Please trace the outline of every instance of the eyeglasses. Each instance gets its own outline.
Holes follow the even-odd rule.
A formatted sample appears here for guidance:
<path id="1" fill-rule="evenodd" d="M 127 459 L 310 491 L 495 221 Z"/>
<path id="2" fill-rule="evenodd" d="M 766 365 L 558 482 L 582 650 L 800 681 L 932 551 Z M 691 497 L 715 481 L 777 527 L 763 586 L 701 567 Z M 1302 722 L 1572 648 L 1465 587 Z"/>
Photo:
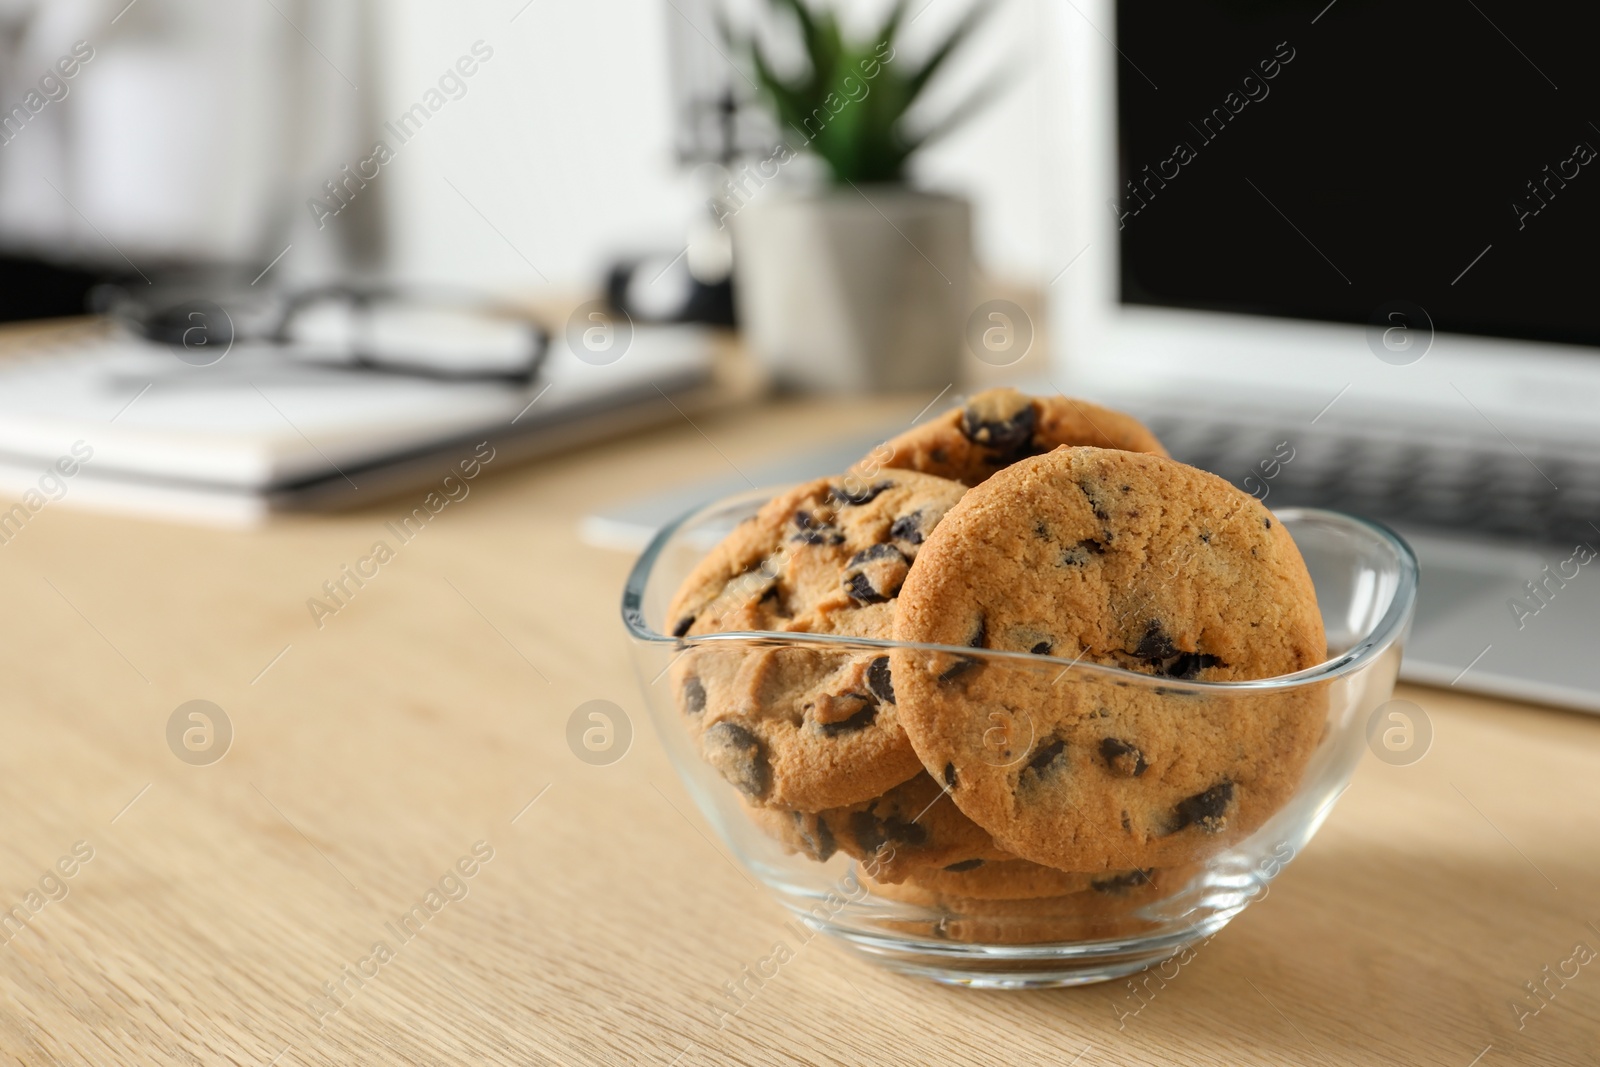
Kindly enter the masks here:
<path id="1" fill-rule="evenodd" d="M 170 345 L 183 361 L 202 366 L 219 361 L 236 342 L 279 347 L 289 359 L 350 370 L 452 381 L 478 381 L 525 385 L 535 380 L 549 352 L 549 332 L 524 312 L 467 293 L 423 292 L 392 286 L 331 285 L 284 295 L 248 292 L 220 292 L 201 297 L 204 287 L 166 285 L 151 293 L 118 286 L 102 286 L 91 295 L 91 308 L 114 318 L 131 332 L 154 343 Z"/>

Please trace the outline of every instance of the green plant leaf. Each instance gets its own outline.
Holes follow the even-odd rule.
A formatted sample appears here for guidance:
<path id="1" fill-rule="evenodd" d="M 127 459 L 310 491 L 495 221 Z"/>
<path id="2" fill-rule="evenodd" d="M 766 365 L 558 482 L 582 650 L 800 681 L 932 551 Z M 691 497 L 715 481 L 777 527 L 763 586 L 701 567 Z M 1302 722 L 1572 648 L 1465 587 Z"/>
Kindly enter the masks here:
<path id="1" fill-rule="evenodd" d="M 991 79 L 982 87 L 936 122 L 919 133 L 906 137 L 907 154 L 921 150 L 945 137 L 992 103 L 1017 79 L 1014 71 L 1008 71 Z"/>
<path id="2" fill-rule="evenodd" d="M 824 9 L 815 16 L 818 34 L 818 45 L 811 53 L 812 60 L 819 77 L 818 86 L 825 85 L 834 75 L 846 50 L 838 18 L 831 9 Z"/>
<path id="3" fill-rule="evenodd" d="M 908 76 L 908 88 L 907 107 L 915 100 L 935 74 L 940 70 L 951 55 L 976 29 L 998 4 L 986 3 L 979 0 L 949 32 L 941 44 L 937 46 L 920 68 Z"/>
<path id="4" fill-rule="evenodd" d="M 900 25 L 909 8 L 909 0 L 896 0 L 877 36 L 872 50 L 874 54 L 881 55 L 885 47 L 892 47 L 894 38 L 898 35 Z"/>
<path id="5" fill-rule="evenodd" d="M 836 114 L 823 103 L 830 116 L 819 138 L 818 150 L 829 162 L 835 173 L 835 181 L 857 179 L 871 166 L 874 133 L 870 125 L 874 115 L 866 106 L 871 98 L 871 85 L 854 72 L 858 60 L 856 54 L 848 54 L 842 58 L 837 86 L 831 90 L 841 107 Z"/>
<path id="6" fill-rule="evenodd" d="M 758 82 L 769 97 L 781 124 L 793 124 L 804 111 L 808 95 L 793 88 L 782 80 L 772 69 L 759 47 L 751 45 L 750 52 Z"/>
<path id="7" fill-rule="evenodd" d="M 904 181 L 909 157 L 923 146 L 943 136 L 988 103 L 1003 87 L 998 81 L 947 114 L 940 122 L 920 133 L 907 127 L 907 114 L 927 84 L 982 21 L 992 4 L 978 0 L 918 66 L 900 58 L 891 50 L 914 0 L 894 0 L 876 32 L 852 43 L 845 38 L 836 7 L 811 0 L 766 0 L 769 13 L 783 17 L 781 28 L 797 34 L 809 67 L 803 76 L 781 77 L 757 39 L 736 35 L 723 17 L 718 19 L 719 30 L 735 49 L 750 56 L 761 94 L 786 136 L 792 135 L 824 162 L 836 184 Z"/>
<path id="8" fill-rule="evenodd" d="M 779 7 L 786 8 L 792 12 L 800 27 L 804 48 L 807 54 L 814 57 L 818 54 L 820 41 L 818 26 L 805 0 L 773 0 Z"/>

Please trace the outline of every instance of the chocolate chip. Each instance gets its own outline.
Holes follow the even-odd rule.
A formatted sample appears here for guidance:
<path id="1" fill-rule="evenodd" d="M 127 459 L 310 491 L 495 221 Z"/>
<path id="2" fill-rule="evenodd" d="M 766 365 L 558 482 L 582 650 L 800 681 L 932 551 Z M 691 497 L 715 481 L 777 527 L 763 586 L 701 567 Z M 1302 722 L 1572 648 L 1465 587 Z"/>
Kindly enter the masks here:
<path id="1" fill-rule="evenodd" d="M 842 577 L 842 584 L 846 592 L 855 600 L 863 605 L 887 601 L 897 595 L 909 570 L 909 561 L 893 544 L 881 543 L 860 551 L 850 560 Z"/>
<path id="2" fill-rule="evenodd" d="M 674 627 L 671 635 L 676 638 L 680 638 L 686 635 L 695 622 L 695 616 L 689 615 L 680 619 Z"/>
<path id="3" fill-rule="evenodd" d="M 1213 666 L 1225 665 L 1221 659 L 1213 655 L 1200 653 L 1182 653 L 1163 669 L 1163 673 L 1170 677 L 1182 679 L 1196 679 L 1202 670 Z"/>
<path id="4" fill-rule="evenodd" d="M 818 862 L 824 862 L 836 852 L 836 842 L 830 827 L 822 816 L 815 816 L 814 829 L 808 826 L 806 816 L 799 812 L 794 812 L 794 817 L 797 831 L 807 854 Z"/>
<path id="5" fill-rule="evenodd" d="M 980 614 L 975 631 L 967 643 L 969 647 L 978 648 L 986 648 L 987 628 L 987 622 L 986 617 Z"/>
<path id="6" fill-rule="evenodd" d="M 1210 543 L 1212 535 L 1210 531 L 1202 531 L 1199 535 L 1199 539 L 1204 543 Z"/>
<path id="7" fill-rule="evenodd" d="M 893 521 L 889 529 L 890 537 L 894 540 L 904 541 L 910 544 L 917 545 L 923 543 L 925 535 L 921 528 L 921 510 L 897 518 Z"/>
<path id="8" fill-rule="evenodd" d="M 1150 884 L 1153 868 L 1141 870 L 1134 870 L 1102 878 L 1091 880 L 1091 888 L 1099 892 L 1113 894 L 1121 893 L 1130 889 Z"/>
<path id="9" fill-rule="evenodd" d="M 960 872 L 969 871 L 982 866 L 985 861 L 980 858 L 975 858 L 947 865 L 942 869 L 949 872 Z"/>
<path id="10" fill-rule="evenodd" d="M 1046 540 L 1050 540 L 1050 535 L 1048 527 L 1041 521 L 1035 524 L 1034 531 L 1035 535 L 1041 539 Z"/>
<path id="11" fill-rule="evenodd" d="M 978 398 L 963 409 L 961 425 L 962 432 L 969 440 L 1000 453 L 1014 453 L 1030 446 L 1037 422 L 1037 414 L 1032 403 L 1023 398 L 1020 407 L 1009 407 L 1005 401 L 1009 398 L 986 397 Z"/>
<path id="12" fill-rule="evenodd" d="M 816 834 L 811 840 L 813 852 L 819 861 L 825 861 L 836 852 L 836 842 L 831 829 L 823 817 L 818 816 L 816 820 Z"/>
<path id="13" fill-rule="evenodd" d="M 1053 645 L 1048 641 L 1040 641 L 1030 649 L 1031 654 L 1043 655 L 1047 655 L 1051 652 Z"/>
<path id="14" fill-rule="evenodd" d="M 1264 527 L 1270 530 L 1272 527 L 1272 522 L 1270 518 L 1264 518 Z"/>
<path id="15" fill-rule="evenodd" d="M 933 463 L 942 465 L 947 462 L 948 457 L 944 449 L 936 447 L 930 450 L 929 457 Z"/>
<path id="16" fill-rule="evenodd" d="M 868 852 L 874 852 L 885 843 L 886 837 L 877 818 L 869 810 L 849 813 L 850 832 L 861 849 Z"/>
<path id="17" fill-rule="evenodd" d="M 809 511 L 802 509 L 795 511 L 793 522 L 797 530 L 791 541 L 814 545 L 835 545 L 844 543 L 844 535 L 832 524 L 819 520 Z"/>
<path id="18" fill-rule="evenodd" d="M 710 727 L 702 737 L 702 750 L 705 757 L 731 784 L 750 797 L 758 799 L 766 794 L 770 786 L 770 768 L 761 740 L 744 727 L 729 721 L 722 721 Z"/>
<path id="19" fill-rule="evenodd" d="M 1150 620 L 1147 624 L 1147 629 L 1133 653 L 1136 657 L 1149 661 L 1160 661 L 1176 655 L 1179 651 L 1172 643 L 1158 621 Z"/>
<path id="20" fill-rule="evenodd" d="M 1184 679 L 1194 679 L 1206 668 L 1226 665 L 1218 657 L 1204 653 L 1179 651 L 1157 621 L 1151 620 L 1144 635 L 1133 653 L 1157 673 L 1170 677 Z"/>
<path id="21" fill-rule="evenodd" d="M 954 790 L 957 786 L 957 773 L 953 763 L 947 763 L 943 775 L 945 783 L 949 790 Z"/>
<path id="22" fill-rule="evenodd" d="M 879 705 L 864 694 L 848 694 L 866 702 L 861 709 L 843 720 L 818 724 L 824 735 L 831 738 L 843 733 L 850 733 L 864 729 L 872 724 L 876 717 Z"/>
<path id="23" fill-rule="evenodd" d="M 927 829 L 914 821 L 908 821 L 897 815 L 880 820 L 869 806 L 867 810 L 850 813 L 850 824 L 851 832 L 861 849 L 868 852 L 875 852 L 886 844 L 916 847 L 924 845 L 927 840 Z"/>
<path id="24" fill-rule="evenodd" d="M 744 602 L 752 599 L 761 604 L 776 603 L 780 595 L 777 585 L 778 569 L 770 558 L 739 574 L 725 583 L 717 599 L 724 602 Z"/>
<path id="25" fill-rule="evenodd" d="M 883 492 L 895 484 L 891 481 L 883 481 L 854 492 L 840 486 L 830 486 L 828 493 L 830 502 L 840 506 L 859 506 L 870 502 Z"/>
<path id="26" fill-rule="evenodd" d="M 1070 566 L 1084 566 L 1091 557 L 1105 554 L 1106 547 L 1103 542 L 1093 539 L 1084 539 L 1064 551 L 1062 557 L 1062 564 Z"/>
<path id="27" fill-rule="evenodd" d="M 1193 824 L 1205 832 L 1216 833 L 1227 827 L 1225 813 L 1233 798 L 1234 788 L 1232 782 L 1224 781 L 1201 793 L 1179 802 L 1175 807 L 1176 823 L 1173 828 L 1175 832 Z"/>
<path id="28" fill-rule="evenodd" d="M 1089 502 L 1093 510 L 1093 514 L 1102 521 L 1107 521 L 1110 517 L 1105 510 L 1098 494 L 1098 487 L 1082 482 L 1077 482 L 1078 486 Z"/>
<path id="29" fill-rule="evenodd" d="M 952 665 L 937 676 L 937 681 L 941 683 L 948 683 L 978 664 L 977 661 L 967 657 L 957 657 Z"/>
<path id="30" fill-rule="evenodd" d="M 892 705 L 896 703 L 890 672 L 890 661 L 888 656 L 880 656 L 871 661 L 867 670 L 867 684 L 872 693 L 882 701 Z"/>
<path id="31" fill-rule="evenodd" d="M 1131 833 L 1131 824 L 1129 814 L 1125 811 L 1122 812 L 1121 822 L 1123 829 L 1127 832 Z"/>
<path id="32" fill-rule="evenodd" d="M 698 677 L 690 676 L 683 684 L 683 700 L 685 711 L 691 714 L 700 714 L 705 710 L 707 699 L 706 691 L 702 682 Z"/>
<path id="33" fill-rule="evenodd" d="M 864 605 L 886 600 L 889 598 L 879 595 L 873 588 L 869 579 L 863 574 L 846 575 L 843 580 L 845 591 L 851 598 Z"/>
<path id="34" fill-rule="evenodd" d="M 973 667 L 978 665 L 980 661 L 976 658 L 956 657 L 956 662 L 940 674 L 937 680 L 941 682 L 947 682 Z M 987 633 L 987 625 L 985 617 L 980 614 L 975 631 L 966 643 L 969 647 L 978 648 L 986 647 Z"/>
<path id="35" fill-rule="evenodd" d="M 733 580 L 752 588 L 764 582 L 774 581 L 780 575 L 780 568 L 772 557 L 768 557 L 760 562 L 749 567 Z"/>
<path id="36" fill-rule="evenodd" d="M 1110 770 L 1123 777 L 1139 777 L 1146 771 L 1148 766 L 1140 750 L 1135 746 L 1116 738 L 1107 737 L 1102 740 L 1099 747 L 1100 755 Z"/>
<path id="37" fill-rule="evenodd" d="M 909 822 L 897 817 L 893 817 L 885 822 L 891 842 L 912 847 L 921 847 L 927 843 L 928 833 L 927 828 L 914 821 Z"/>
<path id="38" fill-rule="evenodd" d="M 952 665 L 937 676 L 937 681 L 941 683 L 948 683 L 978 664 L 977 660 L 965 657 L 958 657 Z"/>
<path id="39" fill-rule="evenodd" d="M 1048 773 L 1061 768 L 1053 766 L 1064 753 L 1066 745 L 1062 739 L 1054 738 L 1036 748 L 1029 760 L 1026 769 L 1042 777 Z"/>
<path id="40" fill-rule="evenodd" d="M 1131 491 L 1131 485 L 1124 484 L 1119 487 L 1120 491 L 1125 493 Z"/>

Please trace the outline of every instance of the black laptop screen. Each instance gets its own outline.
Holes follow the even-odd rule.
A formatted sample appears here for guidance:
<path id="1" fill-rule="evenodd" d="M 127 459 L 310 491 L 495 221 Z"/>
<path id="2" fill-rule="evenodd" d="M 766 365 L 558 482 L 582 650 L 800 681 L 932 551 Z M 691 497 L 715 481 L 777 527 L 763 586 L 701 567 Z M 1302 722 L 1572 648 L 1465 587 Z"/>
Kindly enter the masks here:
<path id="1" fill-rule="evenodd" d="M 1274 2 L 1263 0 L 1123 0 L 1117 14 L 1120 198 L 1104 207 L 1119 219 L 1123 303 L 1366 323 L 1400 301 L 1422 307 L 1439 330 L 1600 345 L 1600 63 L 1594 58 L 1600 14 L 1576 2 L 1530 5 L 1509 0 Z"/>

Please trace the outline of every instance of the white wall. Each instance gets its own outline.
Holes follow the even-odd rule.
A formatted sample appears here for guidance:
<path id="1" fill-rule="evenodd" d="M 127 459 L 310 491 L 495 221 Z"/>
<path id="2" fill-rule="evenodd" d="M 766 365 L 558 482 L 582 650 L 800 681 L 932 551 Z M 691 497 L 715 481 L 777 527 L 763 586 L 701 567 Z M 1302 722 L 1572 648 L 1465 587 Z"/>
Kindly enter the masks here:
<path id="1" fill-rule="evenodd" d="M 514 291 L 545 280 L 568 289 L 593 285 L 610 256 L 620 251 L 682 247 L 684 227 L 703 195 L 673 159 L 665 20 L 680 18 L 667 0 L 467 0 L 446 5 L 415 0 L 383 4 L 381 19 L 389 66 L 384 78 L 388 114 L 399 114 L 478 38 L 494 49 L 494 57 L 471 79 L 468 94 L 444 108 L 384 172 L 384 193 L 395 229 L 395 272 L 406 279 L 458 282 Z M 967 129 L 928 153 L 917 173 L 925 184 L 968 193 L 978 205 L 978 249 L 987 270 L 1025 280 L 1048 280 L 1068 258 L 1047 237 L 1051 198 L 1060 194 L 1045 173 L 1057 122 L 1049 98 L 1052 35 L 1043 32 L 1047 0 L 1007 0 L 945 89 L 954 92 L 984 71 L 1009 66 L 1019 78 L 1008 94 Z M 913 32 L 928 36 L 965 10 L 966 0 L 922 0 Z M 852 15 L 872 17 L 851 2 Z"/>
<path id="2" fill-rule="evenodd" d="M 257 4 L 220 5 L 211 0 L 152 0 L 132 6 L 117 0 L 9 0 L 2 12 L 17 34 L 0 63 L 0 111 L 14 123 L 0 143 L 0 234 L 6 246 L 102 263 L 119 270 L 176 258 L 250 259 L 275 236 L 273 205 L 281 205 L 292 187 L 289 127 L 309 124 L 305 111 L 327 111 L 299 103 L 315 99 L 331 75 L 288 23 L 295 18 L 337 55 L 336 25 L 303 9 L 301 0 L 279 0 L 282 12 Z M 36 93 L 48 77 L 60 95 L 45 105 Z M 349 7 L 350 0 L 319 0 L 318 13 Z M 79 62 L 61 67 L 70 52 Z"/>
<path id="3" fill-rule="evenodd" d="M 758 8 L 768 0 L 285 0 L 219 4 L 204 0 L 0 0 L 0 11 L 38 12 L 0 87 L 8 108 L 75 38 L 89 39 L 97 51 L 62 103 L 54 104 L 0 152 L 0 233 L 8 243 L 72 253 L 121 267 L 123 254 L 148 265 L 172 256 L 265 262 L 294 242 L 275 279 L 300 285 L 338 272 L 346 248 L 385 222 L 392 272 L 401 279 L 525 292 L 546 282 L 572 292 L 594 286 L 608 260 L 620 253 L 679 249 L 708 192 L 674 160 L 668 28 L 683 36 L 686 12 L 714 36 L 702 13 L 711 2 Z M 965 58 L 934 83 L 930 115 L 999 69 L 1016 76 L 1007 94 L 976 121 L 920 158 L 915 174 L 923 185 L 966 193 L 976 202 L 980 264 L 992 274 L 1025 281 L 1049 280 L 1071 254 L 1047 238 L 1061 193 L 1047 165 L 1059 140 L 1059 48 L 1046 28 L 1051 0 L 1003 0 Z M 493 54 L 406 144 L 381 128 L 422 98 L 480 39 Z M 336 217 L 317 219 L 307 204 L 344 165 L 359 165 L 381 135 L 398 154 Z M 905 54 L 916 58 L 973 0 L 913 0 Z M 876 24 L 889 0 L 838 0 L 849 24 Z M 720 70 L 725 62 L 707 45 L 705 62 Z"/>

